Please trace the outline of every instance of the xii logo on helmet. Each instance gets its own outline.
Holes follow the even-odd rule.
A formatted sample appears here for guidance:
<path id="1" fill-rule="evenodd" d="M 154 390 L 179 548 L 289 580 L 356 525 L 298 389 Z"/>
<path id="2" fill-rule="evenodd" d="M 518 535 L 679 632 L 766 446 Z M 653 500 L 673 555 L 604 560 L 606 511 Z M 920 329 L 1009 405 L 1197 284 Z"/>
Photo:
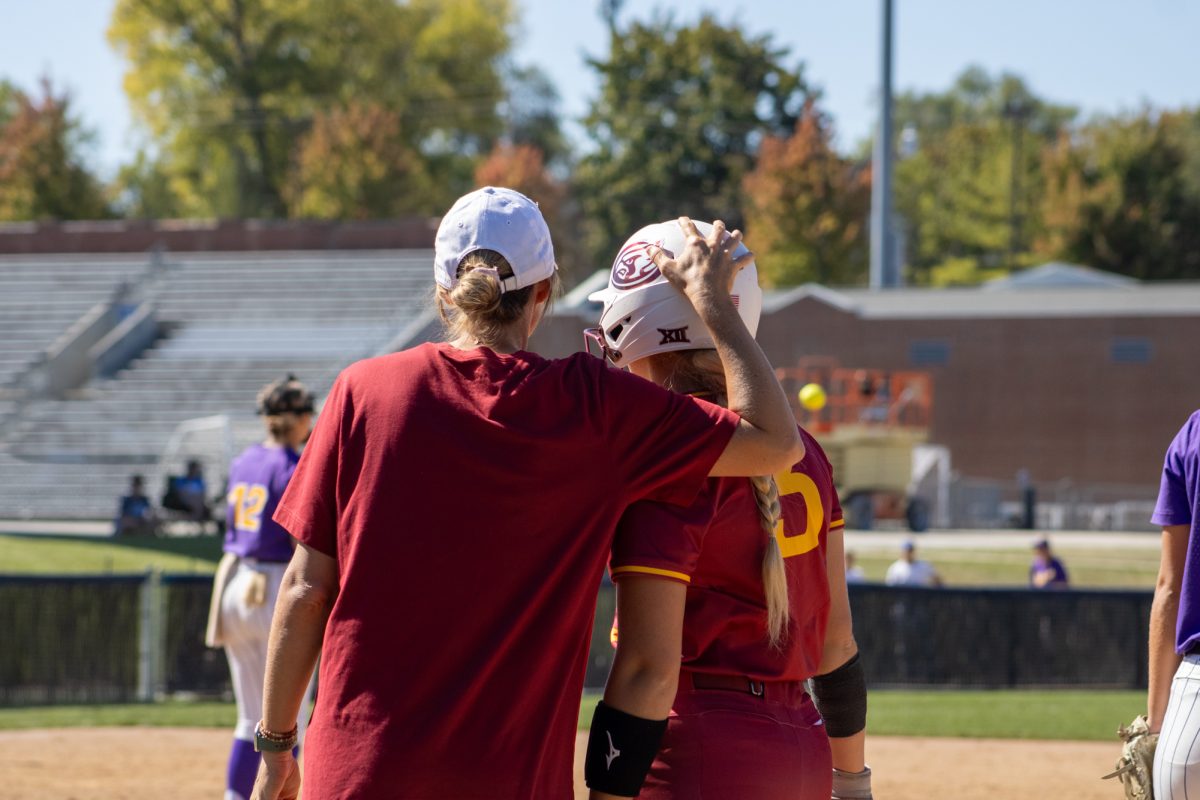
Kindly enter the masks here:
<path id="1" fill-rule="evenodd" d="M 688 325 L 683 327 L 674 329 L 667 329 L 657 328 L 658 332 L 661 334 L 662 338 L 659 344 L 662 345 L 680 343 L 690 343 L 690 340 L 687 336 Z"/>

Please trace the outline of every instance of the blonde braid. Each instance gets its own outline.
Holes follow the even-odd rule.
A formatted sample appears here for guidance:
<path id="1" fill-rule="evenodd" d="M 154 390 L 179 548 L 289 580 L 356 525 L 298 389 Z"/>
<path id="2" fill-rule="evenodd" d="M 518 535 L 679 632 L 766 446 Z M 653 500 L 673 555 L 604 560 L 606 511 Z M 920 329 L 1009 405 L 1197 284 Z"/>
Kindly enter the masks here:
<path id="1" fill-rule="evenodd" d="M 773 476 L 756 476 L 751 478 L 762 527 L 768 536 L 762 564 L 762 576 L 767 607 L 767 636 L 772 647 L 779 649 L 785 640 L 790 616 L 788 583 L 784 561 L 776 535 L 776 529 L 782 517 L 782 513 L 777 482 Z"/>
<path id="2" fill-rule="evenodd" d="M 750 478 L 753 487 L 761 524 L 767 538 L 762 567 L 762 575 L 767 612 L 767 637 L 771 646 L 778 650 L 786 639 L 787 627 L 790 618 L 788 585 L 784 560 L 775 533 L 782 516 L 778 487 L 774 476 L 757 476 Z M 721 405 L 726 405 L 723 365 L 715 350 L 691 350 L 657 355 L 651 358 L 670 359 L 670 376 L 665 385 L 672 390 L 683 393 L 703 391 L 712 395 L 710 399 Z"/>

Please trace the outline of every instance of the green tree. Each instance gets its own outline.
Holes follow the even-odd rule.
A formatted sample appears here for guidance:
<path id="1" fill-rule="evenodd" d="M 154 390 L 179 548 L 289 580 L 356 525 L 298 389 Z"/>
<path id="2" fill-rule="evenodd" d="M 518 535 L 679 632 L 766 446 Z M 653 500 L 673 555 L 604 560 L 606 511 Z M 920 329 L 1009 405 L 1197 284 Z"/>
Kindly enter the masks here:
<path id="1" fill-rule="evenodd" d="M 8 82 L 0 80 L 0 220 L 73 219 L 92 219 L 108 216 L 109 212 L 101 184 L 84 164 L 84 150 L 91 136 L 72 112 L 70 95 L 66 91 L 56 92 L 48 79 L 42 79 L 39 95 L 30 95 Z"/>
<path id="2" fill-rule="evenodd" d="M 506 79 L 507 97 L 504 108 L 505 138 L 512 146 L 529 146 L 541 152 L 544 163 L 566 169 L 570 156 L 570 145 L 562 130 L 558 112 L 559 95 L 551 79 L 538 67 L 515 67 L 509 71 Z"/>
<path id="3" fill-rule="evenodd" d="M 159 163 L 188 215 L 282 216 L 286 209 L 285 193 L 296 145 L 320 112 L 368 99 L 399 115 L 404 144 L 425 159 L 446 189 L 424 196 L 430 210 L 469 184 L 472 161 L 490 147 L 497 125 L 497 107 L 504 93 L 501 63 L 510 45 L 510 0 L 204 0 L 118 0 L 108 34 L 110 41 L 130 63 L 124 83 L 135 112 L 161 156 Z"/>
<path id="4" fill-rule="evenodd" d="M 732 227 L 743 226 L 741 179 L 752 169 L 757 148 L 764 135 L 789 135 L 809 94 L 800 66 L 787 66 L 788 51 L 773 44 L 770 35 L 752 37 L 736 24 L 726 25 L 706 13 L 692 26 L 679 26 L 669 17 L 631 24 L 622 31 L 614 25 L 609 58 L 589 61 L 600 77 L 601 88 L 584 121 L 595 148 L 579 163 L 574 184 L 588 225 L 587 244 L 593 263 L 607 263 L 625 237 L 644 224 L 685 214 L 707 220 L 722 218 Z"/>
<path id="5" fill-rule="evenodd" d="M 121 216 L 142 219 L 180 218 L 186 215 L 185 207 L 177 190 L 171 173 L 153 153 L 144 148 L 138 151 L 133 161 L 121 166 L 110 188 L 116 210 Z"/>
<path id="6" fill-rule="evenodd" d="M 896 127 L 900 132 L 900 159 L 896 168 L 896 207 L 905 229 L 910 279 L 917 283 L 973 281 L 990 275 L 986 270 L 1028 265 L 1033 257 L 1030 247 L 1041 231 L 1040 211 L 1044 188 L 1039 154 L 1044 146 L 1053 141 L 1075 116 L 1074 109 L 1049 103 L 1035 96 L 1020 78 L 1006 74 L 994 78 L 975 66 L 963 72 L 948 91 L 937 93 L 903 93 L 896 100 Z"/>
<path id="7" fill-rule="evenodd" d="M 839 155 L 831 146 L 832 133 L 829 120 L 809 101 L 790 138 L 768 136 L 762 143 L 755 169 L 745 177 L 746 235 L 751 247 L 759 254 L 756 264 L 765 283 L 774 286 L 794 285 L 810 281 L 843 285 L 863 282 L 867 271 L 868 256 L 867 223 L 870 206 L 870 171 Z"/>
<path id="8" fill-rule="evenodd" d="M 320 113 L 299 146 L 288 194 L 292 216 L 347 219 L 399 216 L 420 211 L 433 187 L 423 159 L 405 144 L 399 114 L 375 104 L 352 103 L 346 108 Z"/>
<path id="9" fill-rule="evenodd" d="M 1093 121 L 1070 137 L 1062 136 L 1045 155 L 1045 168 L 1049 183 L 1044 203 L 1047 228 L 1040 245 L 1047 254 L 1142 279 L 1200 279 L 1200 188 L 1195 180 L 1200 152 L 1200 125 L 1194 112 L 1156 113 L 1145 111 L 1137 115 Z"/>

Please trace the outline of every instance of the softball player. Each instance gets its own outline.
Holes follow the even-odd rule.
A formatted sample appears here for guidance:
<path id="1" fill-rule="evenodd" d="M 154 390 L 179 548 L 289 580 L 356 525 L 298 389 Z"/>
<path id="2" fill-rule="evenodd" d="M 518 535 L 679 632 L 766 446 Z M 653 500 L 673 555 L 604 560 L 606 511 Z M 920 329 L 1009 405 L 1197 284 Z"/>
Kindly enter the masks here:
<path id="1" fill-rule="evenodd" d="M 1152 771 L 1155 800 L 1186 800 L 1189 796 L 1187 785 L 1189 777 L 1195 792 L 1200 785 L 1200 595 L 1200 483 L 1200 410 L 1193 414 L 1174 439 L 1167 452 L 1162 473 L 1160 493 L 1151 522 L 1162 527 L 1162 557 L 1151 613 L 1149 649 L 1148 727 L 1152 733 L 1160 733 Z"/>
<path id="2" fill-rule="evenodd" d="M 268 430 L 268 440 L 248 448 L 233 461 L 229 473 L 225 551 L 214 585 L 207 640 L 209 646 L 223 646 L 229 662 L 239 716 L 227 768 L 225 800 L 249 799 L 261 757 L 254 747 L 254 729 L 261 712 L 268 635 L 282 576 L 294 550 L 291 538 L 272 518 L 299 460 L 298 450 L 310 434 L 314 407 L 312 394 L 291 375 L 262 388 L 256 404 Z M 312 684 L 305 701 L 311 700 Z"/>
<path id="3" fill-rule="evenodd" d="M 342 372 L 333 388 L 275 517 L 300 543 L 285 576 L 271 632 L 263 713 L 255 741 L 265 753 L 254 798 L 294 797 L 300 780 L 290 750 L 304 684 L 320 652 L 321 685 L 305 750 L 304 793 L 317 798 L 569 798 L 576 727 L 596 592 L 621 512 L 643 498 L 680 506 L 692 503 L 708 474 L 748 474 L 784 468 L 802 455 L 791 411 L 769 365 L 737 314 L 727 292 L 740 263 L 719 237 L 695 238 L 664 268 L 710 328 L 731 370 L 729 395 L 750 419 L 714 405 L 670 392 L 583 354 L 551 361 L 526 349 L 554 289 L 556 268 L 548 229 L 535 203 L 511 190 L 486 187 L 461 198 L 440 222 L 435 247 L 436 298 L 448 327 L 448 340 L 356 363 Z"/>
<path id="4" fill-rule="evenodd" d="M 827 798 L 870 798 L 870 774 L 863 762 L 866 687 L 854 642 L 843 566 L 843 519 L 828 459 L 815 440 L 801 430 L 807 457 L 775 478 L 712 478 L 696 504 L 686 509 L 645 502 L 629 507 L 618 526 L 610 569 L 618 588 L 618 652 L 588 748 L 587 778 L 597 797 L 637 795 L 644 798 L 738 797 L 748 800 L 829 800 Z M 725 402 L 722 363 L 689 309 L 653 285 L 622 288 L 620 270 L 645 255 L 647 244 L 671 251 L 683 245 L 673 226 L 660 224 L 642 229 L 628 241 L 619 257 L 608 289 L 592 297 L 606 303 L 598 333 L 612 362 L 677 391 Z M 606 720 L 610 705 L 651 716 L 669 716 L 656 759 L 617 766 L 625 754 Z M 763 298 L 752 264 L 740 273 L 731 291 L 748 330 L 756 331 Z M 648 691 L 647 664 L 662 673 L 658 686 L 678 681 L 676 692 Z M 812 698 L 804 682 L 813 678 Z"/>

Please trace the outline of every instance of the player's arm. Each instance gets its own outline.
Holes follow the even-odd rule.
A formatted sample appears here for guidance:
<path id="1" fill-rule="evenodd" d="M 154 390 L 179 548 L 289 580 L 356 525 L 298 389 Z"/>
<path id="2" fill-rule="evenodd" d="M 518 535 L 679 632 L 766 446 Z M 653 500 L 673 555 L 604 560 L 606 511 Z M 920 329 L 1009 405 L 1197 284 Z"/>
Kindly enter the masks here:
<path id="1" fill-rule="evenodd" d="M 1148 689 L 1147 712 L 1149 728 L 1153 734 L 1160 731 L 1168 703 L 1173 676 L 1180 663 L 1180 657 L 1175 650 L 1175 637 L 1180 595 L 1189 537 L 1189 525 L 1175 525 L 1163 527 L 1160 566 L 1150 616 Z"/>
<path id="2" fill-rule="evenodd" d="M 869 792 L 869 773 L 865 773 L 865 732 L 866 690 L 854 635 L 844 567 L 844 524 L 839 524 L 827 533 L 826 564 L 830 595 L 830 607 L 822 656 L 817 675 L 813 680 L 814 699 L 826 720 L 836 784 L 839 772 L 849 777 L 845 782 L 853 782 L 858 775 L 858 783 L 865 782 Z"/>
<path id="3" fill-rule="evenodd" d="M 617 582 L 617 601 L 620 629 L 617 649 L 603 699 L 605 719 L 594 719 L 589 741 L 586 773 L 589 787 L 613 788 L 614 784 L 625 783 L 632 790 L 612 793 L 591 789 L 590 800 L 635 796 L 657 751 L 676 692 L 680 665 L 686 585 L 678 581 L 629 575 Z M 626 768 L 628 772 L 616 776 L 615 771 Z M 615 750 L 620 756 L 609 758 Z"/>
<path id="4" fill-rule="evenodd" d="M 742 418 L 730 441 L 710 472 L 714 476 L 770 475 L 790 468 L 804 458 L 804 449 L 791 408 L 768 360 L 746 327 L 733 303 L 730 293 L 735 276 L 754 257 L 748 253 L 735 260 L 729 254 L 741 242 L 741 232 L 735 231 L 727 237 L 724 224 L 717 220 L 708 239 L 702 237 L 692 221 L 685 217 L 679 221 L 688 237 L 684 250 L 673 260 L 660 249 L 651 253 L 655 263 L 671 283 L 687 297 L 710 332 L 725 369 L 728 408 Z"/>
<path id="5" fill-rule="evenodd" d="M 338 591 L 338 570 L 336 560 L 300 542 L 282 579 L 269 637 L 264 686 L 262 728 L 279 733 L 295 730 L 303 697 L 320 653 L 325 627 Z M 265 753 L 252 799 L 259 800 L 295 797 L 299 787 L 299 776 L 291 752 Z"/>

